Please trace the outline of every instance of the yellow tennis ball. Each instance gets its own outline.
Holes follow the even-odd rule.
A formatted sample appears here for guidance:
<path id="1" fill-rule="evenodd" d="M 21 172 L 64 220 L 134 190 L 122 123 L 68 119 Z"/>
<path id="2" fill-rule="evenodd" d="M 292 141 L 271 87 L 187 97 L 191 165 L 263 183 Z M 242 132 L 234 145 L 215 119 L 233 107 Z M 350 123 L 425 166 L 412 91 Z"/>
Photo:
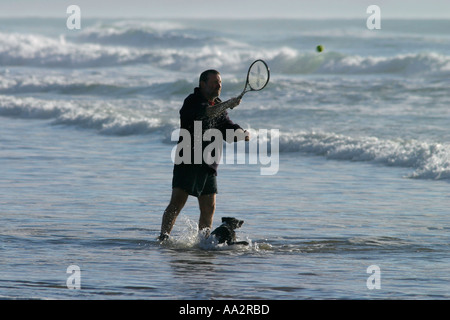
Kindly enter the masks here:
<path id="1" fill-rule="evenodd" d="M 317 52 L 322 52 L 324 48 L 323 47 L 322 45 L 318 45 L 316 48 Z"/>

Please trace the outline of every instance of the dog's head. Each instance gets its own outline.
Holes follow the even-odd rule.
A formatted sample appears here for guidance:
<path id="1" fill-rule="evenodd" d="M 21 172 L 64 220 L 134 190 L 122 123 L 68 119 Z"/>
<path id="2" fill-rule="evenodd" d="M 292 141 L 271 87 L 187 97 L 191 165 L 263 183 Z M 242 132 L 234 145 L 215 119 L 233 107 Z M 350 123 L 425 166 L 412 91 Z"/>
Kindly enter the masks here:
<path id="1" fill-rule="evenodd" d="M 228 225 L 233 229 L 236 229 L 241 227 L 244 222 L 243 220 L 239 220 L 235 218 L 231 217 L 222 217 L 222 223 L 224 223 Z"/>

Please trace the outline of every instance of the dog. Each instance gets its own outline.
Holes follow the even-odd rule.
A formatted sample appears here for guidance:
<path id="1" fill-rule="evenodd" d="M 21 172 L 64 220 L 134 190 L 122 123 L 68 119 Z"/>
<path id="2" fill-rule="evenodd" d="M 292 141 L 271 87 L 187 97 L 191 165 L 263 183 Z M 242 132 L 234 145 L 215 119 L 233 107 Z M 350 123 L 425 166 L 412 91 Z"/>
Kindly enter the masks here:
<path id="1" fill-rule="evenodd" d="M 236 241 L 236 235 L 234 230 L 241 227 L 244 222 L 243 220 L 239 220 L 235 218 L 231 217 L 222 217 L 222 224 L 210 234 L 217 239 L 219 244 L 225 243 L 228 245 L 236 245 L 234 244 L 243 245 L 249 245 L 248 241 Z"/>

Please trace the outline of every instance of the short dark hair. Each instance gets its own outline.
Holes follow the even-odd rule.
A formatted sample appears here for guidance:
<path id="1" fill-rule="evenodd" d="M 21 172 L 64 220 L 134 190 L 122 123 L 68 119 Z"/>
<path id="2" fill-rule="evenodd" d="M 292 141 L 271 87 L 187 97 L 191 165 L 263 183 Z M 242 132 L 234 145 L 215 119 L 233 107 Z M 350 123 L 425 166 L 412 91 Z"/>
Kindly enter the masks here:
<path id="1" fill-rule="evenodd" d="M 212 69 L 210 69 L 201 73 L 199 80 L 199 85 L 200 87 L 200 82 L 202 82 L 202 81 L 206 83 L 208 81 L 209 77 L 210 74 L 219 75 L 220 75 L 220 72 L 216 70 Z"/>

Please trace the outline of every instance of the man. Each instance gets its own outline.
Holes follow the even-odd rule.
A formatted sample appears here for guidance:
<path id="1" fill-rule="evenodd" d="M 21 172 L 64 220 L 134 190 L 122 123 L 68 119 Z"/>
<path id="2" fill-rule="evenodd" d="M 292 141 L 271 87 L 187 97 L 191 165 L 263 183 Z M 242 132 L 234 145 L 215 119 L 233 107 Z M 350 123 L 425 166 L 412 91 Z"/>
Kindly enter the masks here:
<path id="1" fill-rule="evenodd" d="M 174 165 L 172 184 L 172 193 L 170 202 L 163 214 L 160 237 L 160 241 L 167 240 L 177 217 L 187 201 L 189 195 L 197 197 L 200 209 L 199 230 L 211 230 L 216 203 L 217 185 L 216 181 L 218 162 L 207 163 L 203 156 L 200 164 L 193 161 L 187 161 Z M 227 128 L 235 130 L 235 136 L 249 141 L 249 134 L 239 126 L 231 121 L 226 110 L 235 107 L 240 104 L 240 97 L 233 98 L 223 103 L 219 98 L 222 87 L 220 72 L 213 70 L 207 70 L 200 75 L 199 86 L 185 100 L 180 112 L 181 129 L 189 131 L 191 137 L 192 155 L 190 160 L 194 159 L 195 133 L 194 135 L 195 122 L 201 123 L 203 132 L 209 129 L 218 129 L 225 138 Z M 202 155 L 206 144 L 202 139 Z M 180 134 L 179 144 L 182 139 Z"/>

